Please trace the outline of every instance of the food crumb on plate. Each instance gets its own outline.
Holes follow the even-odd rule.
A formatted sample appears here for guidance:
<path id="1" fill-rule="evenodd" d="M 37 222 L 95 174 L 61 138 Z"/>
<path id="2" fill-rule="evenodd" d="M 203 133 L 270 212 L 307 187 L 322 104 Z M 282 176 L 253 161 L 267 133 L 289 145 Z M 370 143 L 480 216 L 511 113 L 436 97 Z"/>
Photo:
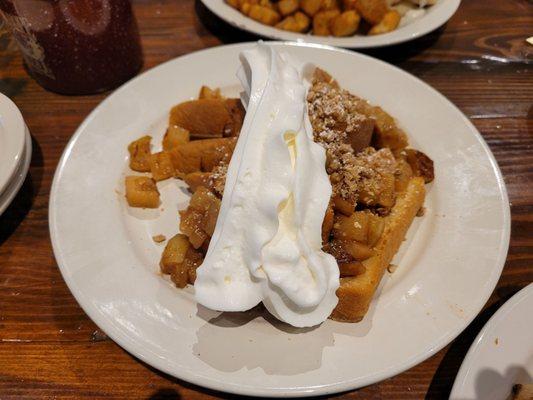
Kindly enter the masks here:
<path id="1" fill-rule="evenodd" d="M 160 243 L 165 241 L 166 240 L 166 236 L 161 234 L 157 234 L 159 235 L 152 236 L 153 241 L 157 243 Z"/>

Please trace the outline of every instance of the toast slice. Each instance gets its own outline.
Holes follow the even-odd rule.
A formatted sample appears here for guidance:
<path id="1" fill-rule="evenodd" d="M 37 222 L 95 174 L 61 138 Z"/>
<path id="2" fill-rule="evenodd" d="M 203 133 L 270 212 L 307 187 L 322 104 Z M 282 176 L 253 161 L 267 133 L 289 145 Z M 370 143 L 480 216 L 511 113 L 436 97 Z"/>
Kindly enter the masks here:
<path id="1" fill-rule="evenodd" d="M 424 179 L 420 177 L 413 177 L 409 182 L 405 191 L 399 194 L 395 204 L 392 208 L 391 212 L 386 218 L 384 232 L 374 247 L 375 255 L 363 262 L 365 269 L 363 273 L 354 277 L 345 277 L 340 279 L 340 286 L 337 292 L 339 302 L 329 318 L 344 322 L 358 322 L 364 317 L 385 270 L 398 250 L 414 218 L 424 203 L 425 195 Z"/>

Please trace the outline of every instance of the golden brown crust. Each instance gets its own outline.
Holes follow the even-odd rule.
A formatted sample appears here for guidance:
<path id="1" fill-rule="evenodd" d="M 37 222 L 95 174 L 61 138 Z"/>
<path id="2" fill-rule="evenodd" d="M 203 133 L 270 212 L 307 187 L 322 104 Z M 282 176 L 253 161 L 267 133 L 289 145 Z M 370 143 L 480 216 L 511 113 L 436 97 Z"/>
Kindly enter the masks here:
<path id="1" fill-rule="evenodd" d="M 414 218 L 424 202 L 425 195 L 424 178 L 416 177 L 411 179 L 405 191 L 399 195 L 395 204 L 386 220 L 384 232 L 374 248 L 376 255 L 364 261 L 365 272 L 355 277 L 341 278 L 337 295 L 340 301 L 329 318 L 344 322 L 358 322 L 364 317 L 385 270 L 398 250 Z"/>

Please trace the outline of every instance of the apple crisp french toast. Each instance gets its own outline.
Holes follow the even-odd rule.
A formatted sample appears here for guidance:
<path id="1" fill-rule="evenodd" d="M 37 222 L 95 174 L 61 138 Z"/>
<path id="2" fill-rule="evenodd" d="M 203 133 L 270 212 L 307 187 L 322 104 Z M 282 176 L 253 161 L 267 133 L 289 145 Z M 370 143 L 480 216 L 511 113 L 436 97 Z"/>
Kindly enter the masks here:
<path id="1" fill-rule="evenodd" d="M 332 319 L 349 322 L 359 321 L 364 317 L 385 270 L 398 250 L 412 221 L 423 205 L 425 194 L 425 184 L 433 180 L 433 162 L 422 152 L 409 148 L 407 136 L 397 125 L 394 118 L 381 109 L 339 87 L 338 83 L 326 72 L 317 68 L 307 98 L 309 114 L 315 141 L 326 149 L 326 168 L 333 190 L 331 199 L 322 226 L 323 249 L 335 257 L 340 269 L 340 286 L 337 292 L 338 304 L 331 315 Z M 150 154 L 150 137 L 145 136 L 129 145 L 130 169 L 141 172 L 151 172 L 152 177 L 126 177 L 126 197 L 131 207 L 157 207 L 159 194 L 155 182 L 173 177 L 181 178 L 187 183 L 192 194 L 188 207 L 180 212 L 180 233 L 168 241 L 160 262 L 161 271 L 169 275 L 174 283 L 181 288 L 195 281 L 196 269 L 202 262 L 214 230 L 224 190 L 226 172 L 245 114 L 239 100 L 222 98 L 220 91 L 202 87 L 199 99 L 179 104 L 171 110 L 168 129 L 163 140 L 163 151 Z"/>

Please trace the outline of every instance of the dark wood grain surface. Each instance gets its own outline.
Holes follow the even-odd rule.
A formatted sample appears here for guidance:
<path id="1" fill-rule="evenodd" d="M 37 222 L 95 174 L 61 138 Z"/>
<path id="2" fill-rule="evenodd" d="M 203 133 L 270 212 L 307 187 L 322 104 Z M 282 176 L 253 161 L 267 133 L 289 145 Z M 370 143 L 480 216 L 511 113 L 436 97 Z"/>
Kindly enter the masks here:
<path id="1" fill-rule="evenodd" d="M 172 378 L 153 369 L 122 350 L 92 323 L 73 298 L 60 275 L 51 247 L 48 228 L 48 201 L 52 177 L 62 151 L 73 132 L 88 114 L 106 95 L 67 97 L 45 91 L 28 77 L 16 47 L 8 34 L 0 30 L 0 91 L 11 97 L 20 108 L 32 133 L 34 150 L 29 175 L 14 202 L 0 218 L 0 399 L 78 399 L 82 398 L 197 399 L 228 397 Z M 411 43 L 367 52 L 417 76 L 443 93 L 469 117 L 482 134 L 497 158 L 508 188 L 512 214 L 512 236 L 505 268 L 496 288 L 484 309 L 469 327 L 451 344 L 423 363 L 395 377 L 363 389 L 339 395 L 343 398 L 366 399 L 447 398 L 462 359 L 479 330 L 504 301 L 533 280 L 533 47 L 524 41 L 533 34 L 533 3 L 527 0 L 463 0 L 460 8 L 446 26 Z M 253 36 L 231 28 L 208 12 L 200 3 L 193 0 L 136 0 L 134 5 L 142 37 L 146 69 L 172 58 L 197 50 L 222 44 L 257 39 Z"/>

